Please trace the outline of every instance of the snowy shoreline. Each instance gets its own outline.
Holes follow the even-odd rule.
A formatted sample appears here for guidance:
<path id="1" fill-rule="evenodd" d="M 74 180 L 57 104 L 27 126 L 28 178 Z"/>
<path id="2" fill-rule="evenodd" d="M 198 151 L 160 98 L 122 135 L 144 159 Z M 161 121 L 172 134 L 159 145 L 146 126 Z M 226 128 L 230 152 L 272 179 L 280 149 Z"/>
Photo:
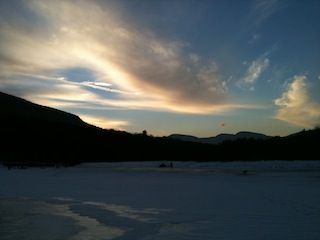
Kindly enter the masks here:
<path id="1" fill-rule="evenodd" d="M 30 240 L 35 239 L 62 240 L 85 239 L 114 239 L 127 240 L 131 239 L 158 240 L 174 239 L 195 240 L 219 239 L 224 240 L 267 240 L 300 239 L 311 240 L 319 238 L 320 210 L 319 204 L 320 194 L 320 161 L 297 161 L 293 162 L 275 161 L 265 162 L 210 163 L 188 162 L 173 162 L 173 168 L 157 168 L 159 162 L 90 163 L 67 168 L 28 168 L 23 170 L 0 168 L 0 182 L 4 183 L 0 189 L 0 214 L 2 222 L 0 232 L 5 239 L 15 240 L 22 239 Z M 248 169 L 248 174 L 241 174 L 242 169 Z"/>

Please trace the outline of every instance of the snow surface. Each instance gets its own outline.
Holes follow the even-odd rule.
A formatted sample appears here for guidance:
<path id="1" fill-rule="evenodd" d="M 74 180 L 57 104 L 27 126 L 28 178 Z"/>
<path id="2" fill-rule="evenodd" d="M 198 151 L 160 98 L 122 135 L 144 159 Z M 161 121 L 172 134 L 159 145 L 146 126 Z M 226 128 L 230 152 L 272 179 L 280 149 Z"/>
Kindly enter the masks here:
<path id="1" fill-rule="evenodd" d="M 68 168 L 49 168 L 7 169 L 0 166 L 0 239 L 12 240 L 21 239 L 53 239 L 57 240 L 90 239 L 100 240 L 107 239 L 170 240 L 197 240 L 216 239 L 220 240 L 281 239 L 320 239 L 320 161 L 266 161 L 262 162 L 200 163 L 196 162 L 173 162 L 174 168 L 158 168 L 159 162 L 90 163 Z"/>

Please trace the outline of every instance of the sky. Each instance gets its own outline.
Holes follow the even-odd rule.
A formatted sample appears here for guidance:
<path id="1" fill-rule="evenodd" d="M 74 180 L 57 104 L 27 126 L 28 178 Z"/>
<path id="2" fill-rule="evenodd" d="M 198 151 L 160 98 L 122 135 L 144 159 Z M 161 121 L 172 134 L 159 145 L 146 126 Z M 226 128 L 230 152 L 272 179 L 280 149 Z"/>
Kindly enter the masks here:
<path id="1" fill-rule="evenodd" d="M 1 0 L 0 5 L 0 91 L 15 95 L 39 104 L 52 107 L 76 114 L 85 121 L 104 128 L 112 128 L 135 133 L 145 131 L 156 136 L 165 136 L 173 133 L 188 134 L 201 137 L 214 136 L 220 133 L 236 133 L 240 131 L 249 131 L 282 136 L 320 125 L 320 1 L 316 0 L 207 0 L 56 0 L 49 1 L 31 0 Z"/>

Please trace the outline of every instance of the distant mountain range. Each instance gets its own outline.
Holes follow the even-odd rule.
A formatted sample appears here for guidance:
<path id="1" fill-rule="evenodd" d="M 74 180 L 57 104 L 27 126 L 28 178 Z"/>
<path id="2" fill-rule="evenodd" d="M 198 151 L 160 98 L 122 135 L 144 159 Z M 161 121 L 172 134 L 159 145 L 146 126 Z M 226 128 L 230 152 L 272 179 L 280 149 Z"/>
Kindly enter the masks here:
<path id="1" fill-rule="evenodd" d="M 38 105 L 14 96 L 0 92 L 0 131 L 1 135 L 0 142 L 1 146 L 0 157 L 0 163 L 10 166 L 20 166 L 73 165 L 83 162 L 112 161 L 148 161 L 152 160 L 171 161 L 177 160 L 182 161 L 235 161 L 244 160 L 248 161 L 265 160 L 300 160 L 307 159 L 320 160 L 319 144 L 320 140 L 320 129 L 306 130 L 284 137 L 270 137 L 259 133 L 241 132 L 234 135 L 230 134 L 221 134 L 215 137 L 205 138 L 199 138 L 191 136 L 174 134 L 167 137 L 155 137 L 142 133 L 133 134 L 122 131 L 118 131 L 110 129 L 102 129 L 84 122 L 78 116 L 52 108 Z"/>
<path id="2" fill-rule="evenodd" d="M 233 141 L 241 139 L 248 139 L 265 140 L 271 137 L 260 133 L 249 132 L 241 131 L 243 132 L 239 132 L 236 134 L 220 134 L 214 137 L 203 138 L 199 138 L 194 136 L 177 134 L 173 134 L 168 137 L 178 140 L 185 141 L 202 143 L 213 144 L 217 144 L 222 143 L 226 141 Z"/>

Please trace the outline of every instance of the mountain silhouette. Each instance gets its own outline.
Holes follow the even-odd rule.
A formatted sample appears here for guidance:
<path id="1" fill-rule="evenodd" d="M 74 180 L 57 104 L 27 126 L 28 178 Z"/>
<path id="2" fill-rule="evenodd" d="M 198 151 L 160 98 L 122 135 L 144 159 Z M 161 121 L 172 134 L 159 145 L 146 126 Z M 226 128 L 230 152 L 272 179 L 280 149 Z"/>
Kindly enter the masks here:
<path id="1" fill-rule="evenodd" d="M 269 138 L 271 137 L 260 133 L 249 132 L 241 131 L 243 132 L 239 132 L 236 134 L 220 134 L 214 137 L 200 138 L 188 135 L 174 134 L 173 134 L 168 137 L 175 139 L 183 141 L 196 142 L 200 143 L 215 144 L 221 143 L 225 141 L 233 141 L 241 139 L 260 139 L 264 140 Z"/>
<path id="2" fill-rule="evenodd" d="M 28 121 L 41 122 L 48 122 L 60 124 L 68 124 L 78 126 L 83 126 L 87 124 L 81 120 L 78 116 L 59 110 L 52 108 L 35 104 L 23 99 L 7 94 L 0 92 L 0 106 L 2 118 L 5 120 L 12 120 L 14 121 L 18 119 L 23 119 Z"/>
<path id="3" fill-rule="evenodd" d="M 243 132 L 234 135 L 230 134 L 221 134 L 212 138 L 197 138 L 192 136 L 174 135 L 167 137 L 157 137 L 149 136 L 146 132 L 133 134 L 122 131 L 118 131 L 111 129 L 102 129 L 84 122 L 78 116 L 52 108 L 35 104 L 17 97 L 0 92 L 0 121 L 1 143 L 0 162 L 7 166 L 68 166 L 84 162 L 143 161 L 167 160 L 172 161 L 176 160 L 183 161 L 232 161 L 281 160 L 320 160 L 320 153 L 317 146 L 320 141 L 320 129 L 306 130 L 284 137 L 269 137 L 262 134 Z"/>

